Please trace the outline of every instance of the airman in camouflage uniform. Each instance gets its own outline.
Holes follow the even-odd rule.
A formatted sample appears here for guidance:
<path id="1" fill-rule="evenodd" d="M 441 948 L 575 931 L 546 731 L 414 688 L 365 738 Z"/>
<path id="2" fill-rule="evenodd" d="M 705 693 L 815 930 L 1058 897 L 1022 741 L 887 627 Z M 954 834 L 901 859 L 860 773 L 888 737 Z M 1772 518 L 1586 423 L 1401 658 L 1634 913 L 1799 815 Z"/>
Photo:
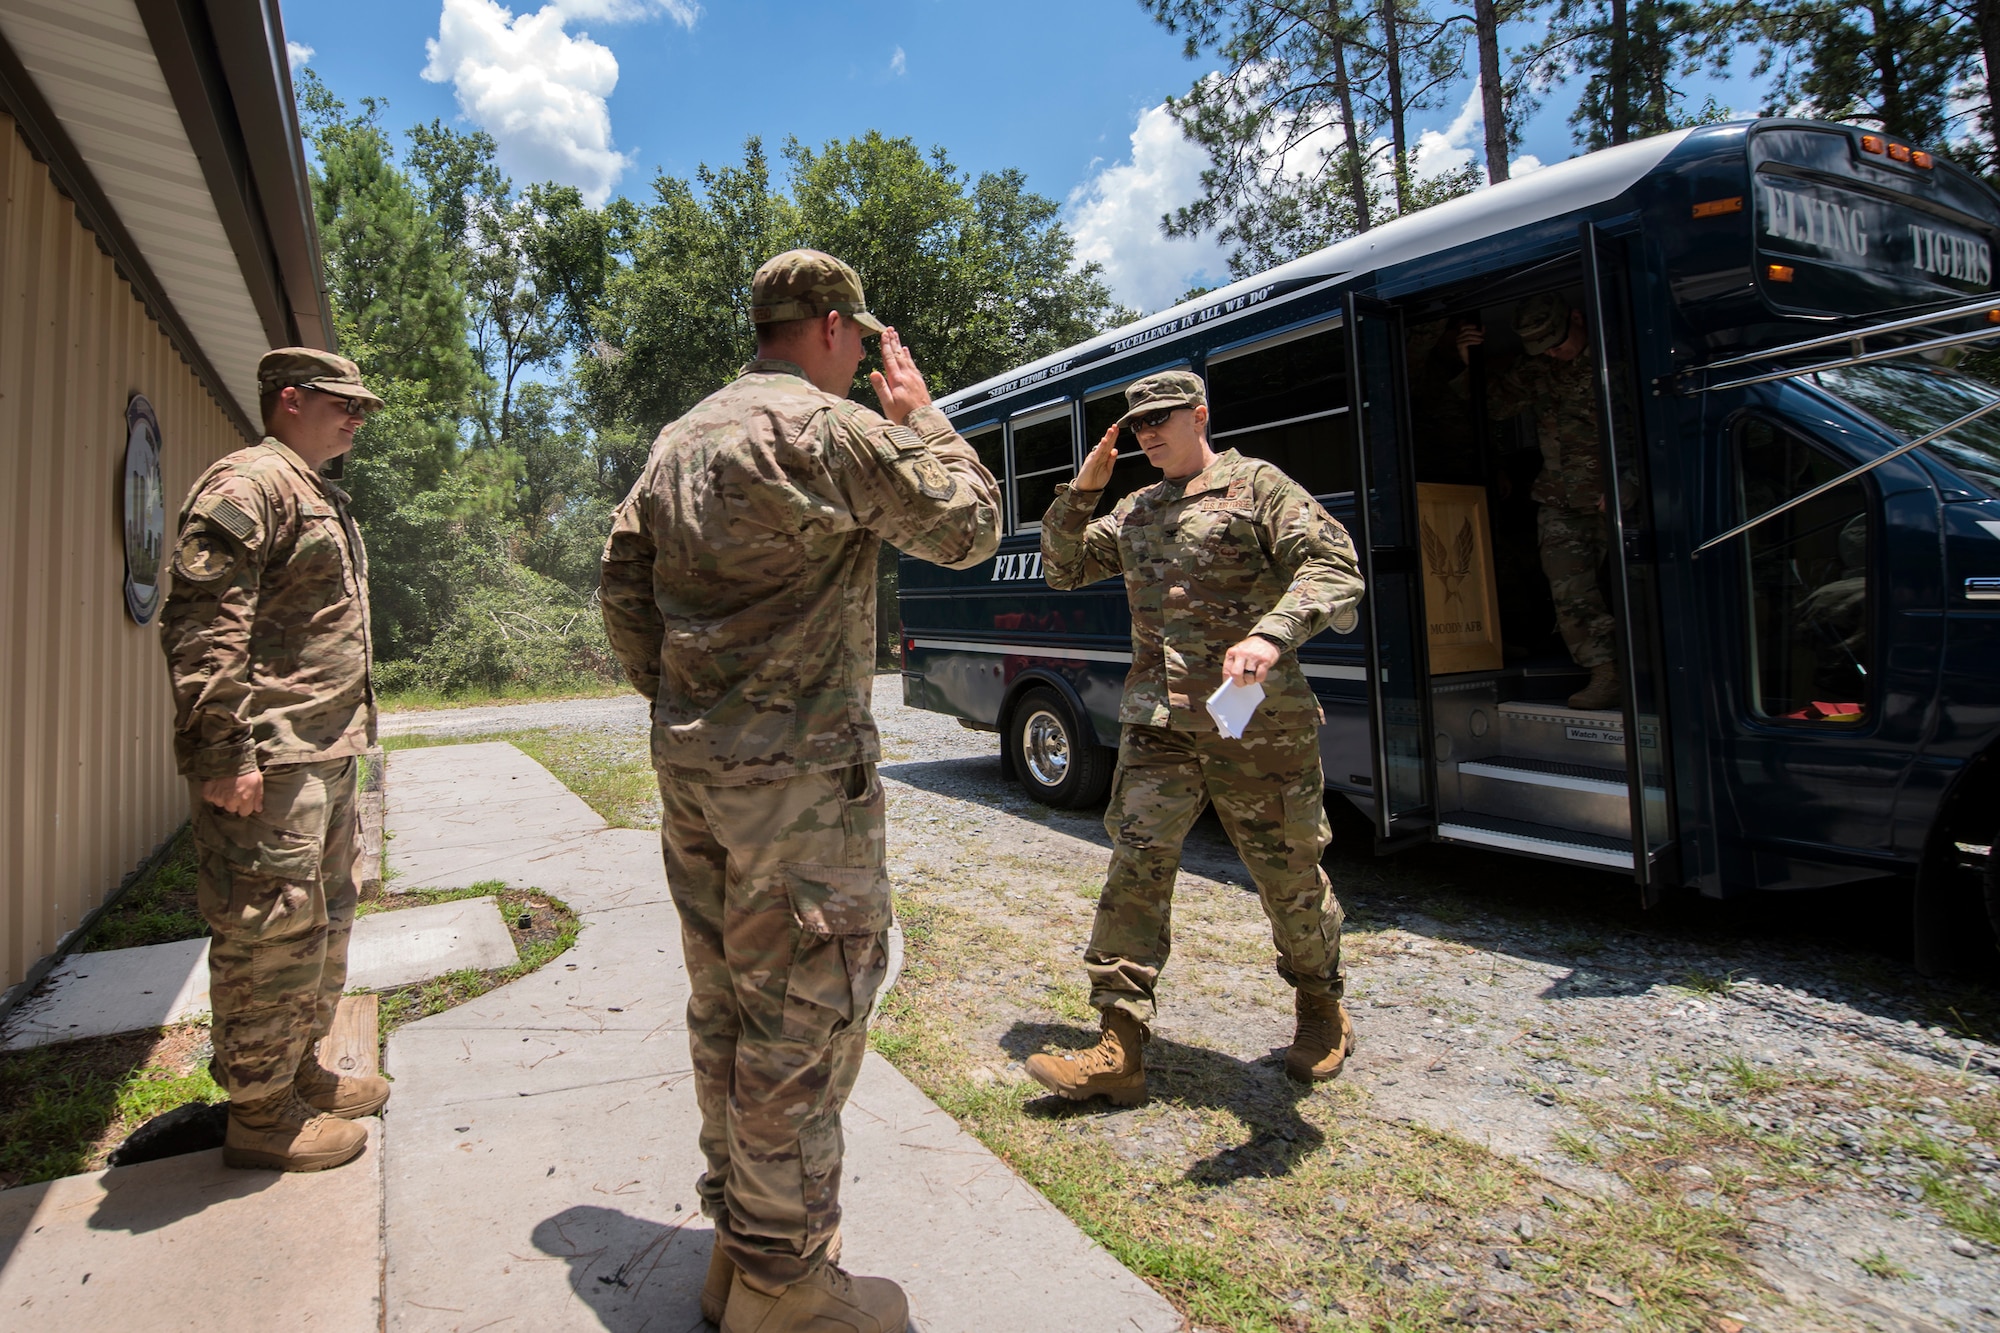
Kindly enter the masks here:
<path id="1" fill-rule="evenodd" d="M 893 1282 L 845 1276 L 828 1258 L 840 1214 L 841 1110 L 864 1058 L 868 1013 L 885 973 L 890 918 L 878 736 L 871 715 L 877 549 L 883 540 L 927 560 L 962 569 L 992 556 L 1000 534 L 997 484 L 931 401 L 909 352 L 866 310 L 859 279 L 845 263 L 816 251 L 792 251 L 765 264 L 752 283 L 759 358 L 659 435 L 643 474 L 619 510 L 603 557 L 601 602 L 608 634 L 630 681 L 653 702 L 652 754 L 662 790 L 664 850 L 692 991 L 687 1013 L 707 1167 L 697 1189 L 718 1236 L 702 1307 L 728 1330 L 822 1327 L 811 1320 L 837 1310 L 841 1326 L 902 1331 L 907 1307 Z M 867 333 L 881 333 L 884 370 L 871 377 L 887 418 L 846 399 Z"/>
<path id="2" fill-rule="evenodd" d="M 218 461 L 195 482 L 179 514 L 172 589 L 161 615 L 161 632 L 176 702 L 175 747 L 179 770 L 190 782 L 200 907 L 211 928 L 210 965 L 215 1075 L 231 1096 L 225 1162 L 308 1171 L 338 1165 L 359 1153 L 367 1134 L 347 1120 L 377 1112 L 389 1096 L 386 1080 L 337 1078 L 318 1064 L 314 1047 L 328 1032 L 345 983 L 359 837 L 355 798 L 358 757 L 374 744 L 376 716 L 372 689 L 366 554 L 343 493 L 316 468 L 351 447 L 353 430 L 382 401 L 362 385 L 353 362 L 313 348 L 268 352 L 258 367 L 267 438 Z"/>
<path id="3" fill-rule="evenodd" d="M 1349 535 L 1305 491 L 1270 463 L 1208 447 L 1204 384 L 1189 372 L 1168 372 L 1136 382 L 1127 392 L 1129 412 L 1099 442 L 1073 485 L 1061 487 L 1043 519 L 1043 569 L 1051 587 L 1075 589 L 1122 573 L 1131 610 L 1133 661 L 1120 707 L 1120 757 L 1105 821 L 1114 852 L 1085 957 L 1093 1004 L 1106 1015 L 1101 1045 L 1074 1057 L 1032 1056 L 1027 1071 L 1061 1096 L 1135 1103 L 1146 1096 L 1141 1046 L 1155 1012 L 1155 987 L 1170 950 L 1170 903 L 1184 836 L 1211 800 L 1256 884 L 1273 933 L 1279 974 L 1295 988 L 1299 1025 L 1286 1068 L 1302 1081 L 1334 1077 L 1352 1046 L 1339 951 L 1341 912 L 1319 860 L 1332 835 L 1325 812 L 1317 730 L 1323 716 L 1292 650 L 1329 625 L 1343 633 L 1355 628 L 1363 587 Z M 1093 519 L 1121 429 L 1129 424 L 1164 479 L 1121 500 L 1111 514 Z M 1239 740 L 1221 736 L 1205 708 L 1206 698 L 1225 679 L 1263 682 L 1267 694 Z"/>
<path id="4" fill-rule="evenodd" d="M 1598 709 L 1617 707 L 1622 697 L 1614 648 L 1615 623 L 1600 585 L 1598 572 L 1609 548 L 1594 354 L 1588 345 L 1582 313 L 1571 309 L 1559 293 L 1547 292 L 1526 298 L 1517 309 L 1515 324 L 1525 354 L 1486 383 L 1487 416 L 1498 421 L 1533 412 L 1543 463 L 1530 495 L 1541 507 L 1537 516 L 1538 543 L 1561 634 L 1574 662 L 1592 672 L 1591 682 L 1569 699 L 1572 707 Z M 1461 358 L 1483 341 L 1483 331 L 1473 324 L 1457 336 Z"/>

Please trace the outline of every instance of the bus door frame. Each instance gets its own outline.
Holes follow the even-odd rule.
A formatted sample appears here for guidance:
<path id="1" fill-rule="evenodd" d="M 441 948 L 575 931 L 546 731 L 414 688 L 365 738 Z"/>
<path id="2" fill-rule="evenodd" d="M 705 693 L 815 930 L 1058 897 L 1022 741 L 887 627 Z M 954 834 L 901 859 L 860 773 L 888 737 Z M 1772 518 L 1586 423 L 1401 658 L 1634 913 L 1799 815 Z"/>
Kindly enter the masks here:
<path id="1" fill-rule="evenodd" d="M 1366 588 L 1363 605 L 1377 852 L 1387 852 L 1434 840 L 1438 820 L 1435 749 L 1415 484 L 1414 449 L 1409 422 L 1406 353 L 1401 309 L 1349 289 L 1344 296 L 1349 385 L 1357 455 L 1356 550 Z M 1414 722 L 1390 714 L 1390 695 L 1414 713 Z"/>
<path id="2" fill-rule="evenodd" d="M 1633 874 L 1645 906 L 1656 906 L 1675 877 L 1676 836 L 1664 666 L 1661 656 L 1660 594 L 1648 472 L 1638 418 L 1639 385 L 1625 244 L 1586 221 L 1579 226 L 1579 247 L 1583 264 L 1587 330 L 1594 359 L 1600 440 L 1604 455 L 1611 594 L 1621 678 Z M 1664 800 L 1649 830 L 1648 769 Z M 1648 758 L 1639 719 L 1654 717 L 1653 756 Z M 1620 409 L 1620 388 L 1630 409 Z M 1622 372 L 1625 384 L 1613 383 Z"/>

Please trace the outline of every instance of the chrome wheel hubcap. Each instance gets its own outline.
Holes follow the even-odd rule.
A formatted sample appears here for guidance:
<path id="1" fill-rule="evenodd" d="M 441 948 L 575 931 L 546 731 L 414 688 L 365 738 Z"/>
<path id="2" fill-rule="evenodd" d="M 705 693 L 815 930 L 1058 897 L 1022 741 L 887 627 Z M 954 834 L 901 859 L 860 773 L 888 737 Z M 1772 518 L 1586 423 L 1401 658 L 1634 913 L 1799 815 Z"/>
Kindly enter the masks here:
<path id="1" fill-rule="evenodd" d="M 1023 726 L 1022 747 L 1024 762 L 1036 784 L 1047 789 L 1060 786 L 1066 777 L 1070 764 L 1070 741 L 1063 721 L 1046 709 L 1037 709 L 1028 718 Z"/>

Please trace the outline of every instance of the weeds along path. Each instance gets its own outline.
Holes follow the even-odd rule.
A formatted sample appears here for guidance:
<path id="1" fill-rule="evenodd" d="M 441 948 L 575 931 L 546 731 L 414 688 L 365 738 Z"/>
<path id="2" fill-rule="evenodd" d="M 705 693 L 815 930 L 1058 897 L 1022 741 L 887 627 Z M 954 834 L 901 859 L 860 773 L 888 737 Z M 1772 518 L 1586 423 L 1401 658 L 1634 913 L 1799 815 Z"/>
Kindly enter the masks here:
<path id="1" fill-rule="evenodd" d="M 1174 956 L 1162 980 L 1148 1106 L 1116 1111 L 1048 1099 L 1021 1071 L 1026 1055 L 1095 1040 L 1080 961 L 1108 852 L 1100 811 L 1049 812 L 1001 777 L 995 738 L 902 706 L 897 676 L 876 679 L 891 864 L 908 961 L 873 1035 L 879 1050 L 1203 1329 L 1302 1331 L 1341 1328 L 2000 1329 L 2000 993 L 1921 980 L 1878 937 L 1895 904 L 1812 894 L 1727 911 L 1689 903 L 1646 914 L 1621 879 L 1442 847 L 1378 861 L 1344 841 L 1326 863 L 1347 913 L 1348 996 L 1362 1044 L 1341 1081 L 1306 1090 L 1282 1076 L 1292 1012 L 1253 889 L 1211 815 L 1191 835 L 1176 898 Z M 409 715 L 427 730 L 522 732 L 574 790 L 628 806 L 647 778 L 645 709 L 634 697 Z"/>

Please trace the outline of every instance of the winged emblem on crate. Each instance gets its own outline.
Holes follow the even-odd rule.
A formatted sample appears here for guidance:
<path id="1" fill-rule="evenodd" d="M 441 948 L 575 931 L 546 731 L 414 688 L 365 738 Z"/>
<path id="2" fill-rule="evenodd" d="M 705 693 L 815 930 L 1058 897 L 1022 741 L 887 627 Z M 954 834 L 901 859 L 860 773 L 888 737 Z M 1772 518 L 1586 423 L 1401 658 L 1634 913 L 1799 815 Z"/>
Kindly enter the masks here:
<path id="1" fill-rule="evenodd" d="M 1427 518 L 1421 522 L 1421 535 L 1424 558 L 1428 573 L 1443 587 L 1446 602 L 1462 600 L 1462 586 L 1471 575 L 1477 541 L 1473 525 L 1468 517 L 1463 521 L 1450 550 Z"/>

